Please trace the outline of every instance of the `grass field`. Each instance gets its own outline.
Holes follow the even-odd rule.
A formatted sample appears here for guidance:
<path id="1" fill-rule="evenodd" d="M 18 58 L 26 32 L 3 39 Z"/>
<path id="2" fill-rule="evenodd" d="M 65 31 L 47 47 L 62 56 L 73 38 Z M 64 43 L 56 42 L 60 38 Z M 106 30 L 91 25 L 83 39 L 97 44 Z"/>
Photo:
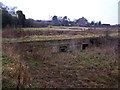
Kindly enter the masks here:
<path id="1" fill-rule="evenodd" d="M 50 30 L 59 31 L 79 31 L 87 29 L 86 30 L 89 28 L 81 27 L 69 27 L 59 26 L 61 27 L 56 26 L 52 26 L 50 29 L 50 27 L 42 28 L 21 28 L 24 30 L 39 30 L 46 31 Z"/>
<path id="2" fill-rule="evenodd" d="M 101 36 L 100 35 L 90 34 L 86 34 L 88 35 L 55 35 L 51 36 L 53 35 L 49 36 L 39 36 L 37 35 L 25 37 L 17 38 L 9 38 L 11 39 L 7 38 L 3 38 L 3 42 L 20 42 L 33 41 L 40 41 L 53 40 L 57 40 L 70 39 L 84 38 L 97 37 Z M 104 35 L 103 34 L 103 36 L 104 36 Z"/>
<path id="3" fill-rule="evenodd" d="M 94 31 L 94 28 L 82 27 L 59 27 L 53 26 L 52 28 L 46 27 L 48 28 L 22 28 L 22 30 L 11 30 L 7 31 L 9 30 L 4 30 L 3 33 L 3 42 L 21 42 L 30 41 L 51 40 L 69 39 L 82 38 L 95 37 L 104 36 L 106 35 L 105 31 L 106 33 L 106 28 L 96 28 Z M 107 29 L 110 30 L 109 36 L 116 37 L 118 37 L 118 33 L 116 29 L 112 29 L 114 30 L 112 32 L 111 29 Z"/>
<path id="4" fill-rule="evenodd" d="M 3 78 L 2 82 L 3 84 L 3 88 L 15 88 L 19 87 L 24 88 L 117 88 L 118 86 L 118 42 L 117 40 L 119 36 L 117 32 L 115 31 L 114 31 L 108 35 L 113 37 L 106 37 L 109 38 L 115 37 L 114 41 L 107 41 L 103 43 L 102 47 L 97 47 L 93 45 L 91 48 L 88 48 L 84 50 L 74 50 L 74 52 L 61 52 L 51 53 L 51 47 L 42 47 L 43 44 L 41 42 L 37 42 L 32 44 L 15 44 L 17 43 L 8 44 L 3 42 L 18 42 L 46 40 L 70 39 L 81 38 L 94 37 L 98 37 L 102 35 L 105 36 L 105 31 L 101 28 L 98 30 L 102 29 L 103 31 L 98 32 L 93 30 L 80 31 L 81 27 L 52 27 L 52 29 L 44 28 L 24 28 L 24 30 L 16 31 L 17 30 L 11 31 L 3 31 L 3 41 L 2 48 L 3 52 L 2 57 L 3 68 L 2 73 Z M 55 32 L 61 30 L 66 31 L 70 31 L 69 33 L 67 32 Z M 51 29 L 53 31 L 49 32 L 47 32 Z M 83 29 L 88 29 L 90 28 L 81 28 Z M 75 29 L 78 32 L 74 32 Z M 49 34 L 52 33 L 54 34 Z"/>
<path id="5" fill-rule="evenodd" d="M 45 48 L 35 47 L 34 51 L 33 52 L 29 52 L 25 50 L 25 48 L 20 50 L 20 48 L 24 47 L 22 46 L 18 46 L 14 47 L 13 45 L 6 47 L 7 50 L 4 50 L 4 53 L 8 56 L 3 55 L 3 81 L 3 86 L 6 87 L 17 87 L 18 78 L 14 78 L 19 75 L 17 70 L 21 70 L 22 75 L 20 80 L 21 82 L 21 87 L 29 87 L 34 88 L 32 87 L 41 88 L 53 88 L 57 87 L 68 88 L 114 88 L 118 87 L 118 57 L 116 49 L 116 47 L 111 45 L 112 46 L 100 48 L 93 48 L 85 50 L 77 51 L 74 52 L 76 53 L 66 52 L 50 53 L 49 48 Z M 23 66 L 24 67 L 20 67 L 20 61 Z M 30 68 L 24 69 L 26 66 Z M 26 47 L 31 48 L 28 46 L 24 46 Z M 3 48 L 6 48 L 5 47 L 4 45 Z M 20 53 L 16 52 L 20 51 Z M 27 74 L 27 77 L 26 75 L 23 74 Z M 29 74 L 30 77 L 28 77 Z M 8 82 L 5 81 L 8 80 Z M 10 81 L 12 80 L 13 82 Z M 25 84 L 23 83 L 26 82 Z"/>

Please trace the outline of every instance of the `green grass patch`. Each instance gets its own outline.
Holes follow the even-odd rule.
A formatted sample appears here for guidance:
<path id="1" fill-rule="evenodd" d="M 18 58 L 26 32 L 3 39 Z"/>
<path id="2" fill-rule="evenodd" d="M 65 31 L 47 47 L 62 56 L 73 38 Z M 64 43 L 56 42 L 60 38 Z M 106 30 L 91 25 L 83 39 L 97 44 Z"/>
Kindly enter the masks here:
<path id="1" fill-rule="evenodd" d="M 13 58 L 8 56 L 4 56 L 3 58 L 2 56 L 2 63 L 3 67 L 4 65 L 13 63 L 16 64 L 18 63 L 18 61 L 14 59 Z"/>
<path id="2" fill-rule="evenodd" d="M 3 89 L 12 88 L 17 88 L 18 84 L 18 80 L 20 80 L 20 88 L 27 88 L 28 82 L 30 79 L 27 79 L 30 78 L 29 74 L 27 70 L 27 68 L 25 68 L 25 64 L 22 62 L 21 61 L 22 64 L 20 68 L 19 64 L 20 66 L 19 62 L 20 61 L 11 56 L 5 54 L 3 55 L 2 56 L 2 87 Z M 18 76 L 20 75 L 20 79 L 18 79 Z M 27 77 L 26 77 L 25 73 L 26 74 L 27 72 Z M 19 73 L 20 71 L 20 74 Z"/>

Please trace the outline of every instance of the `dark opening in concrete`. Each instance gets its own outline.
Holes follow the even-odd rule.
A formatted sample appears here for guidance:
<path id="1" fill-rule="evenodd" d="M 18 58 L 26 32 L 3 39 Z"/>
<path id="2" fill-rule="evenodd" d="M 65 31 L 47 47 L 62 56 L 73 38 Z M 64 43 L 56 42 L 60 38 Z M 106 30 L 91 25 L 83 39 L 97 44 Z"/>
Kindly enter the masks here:
<path id="1" fill-rule="evenodd" d="M 90 42 L 93 44 L 97 43 L 97 38 L 92 38 L 91 37 Z"/>
<path id="2" fill-rule="evenodd" d="M 30 49 L 26 51 L 32 53 L 33 51 L 34 50 Z"/>
<path id="3" fill-rule="evenodd" d="M 59 50 L 61 51 L 59 52 L 67 52 L 67 46 L 60 46 Z"/>
<path id="4" fill-rule="evenodd" d="M 82 50 L 83 50 L 87 49 L 85 48 L 88 47 L 88 44 L 82 44 Z"/>

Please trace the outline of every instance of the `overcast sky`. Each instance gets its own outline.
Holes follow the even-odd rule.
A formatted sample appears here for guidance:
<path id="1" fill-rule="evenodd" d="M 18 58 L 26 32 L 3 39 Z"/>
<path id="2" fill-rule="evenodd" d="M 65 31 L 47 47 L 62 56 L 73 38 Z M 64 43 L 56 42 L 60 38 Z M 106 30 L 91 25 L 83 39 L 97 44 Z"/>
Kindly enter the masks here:
<path id="1" fill-rule="evenodd" d="M 67 16 L 71 20 L 78 19 L 82 17 L 85 17 L 89 22 L 93 21 L 98 22 L 96 21 L 101 21 L 103 23 L 117 24 L 118 22 L 118 1 L 120 1 L 120 0 L 0 0 L 0 2 L 1 2 L 7 6 L 17 6 L 17 10 L 22 10 L 26 17 L 27 18 L 32 18 L 36 20 L 38 19 L 41 20 L 47 20 L 51 19 L 50 17 L 55 15 L 60 16 Z"/>

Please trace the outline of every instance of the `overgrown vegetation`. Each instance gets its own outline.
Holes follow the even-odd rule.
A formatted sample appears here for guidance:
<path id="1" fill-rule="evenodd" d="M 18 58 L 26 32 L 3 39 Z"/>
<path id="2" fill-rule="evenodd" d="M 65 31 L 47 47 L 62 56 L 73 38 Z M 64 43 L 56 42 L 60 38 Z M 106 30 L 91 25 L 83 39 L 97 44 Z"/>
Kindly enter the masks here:
<path id="1" fill-rule="evenodd" d="M 24 42 L 28 41 L 32 41 L 47 40 L 54 40 L 65 39 L 69 39 L 82 38 L 97 37 L 106 36 L 106 29 L 104 28 L 96 28 L 95 30 L 92 28 L 86 27 L 88 28 L 73 27 L 54 27 L 50 28 L 31 28 L 15 29 L 4 29 L 3 33 L 2 31 L 3 42 L 10 42 L 8 41 L 16 42 L 20 42 L 24 41 Z M 115 28 L 111 30 L 111 28 L 107 29 L 111 32 L 109 35 L 109 36 L 114 37 L 118 37 L 118 33 L 116 29 L 117 28 Z M 75 28 L 75 30 L 73 29 Z"/>
<path id="2" fill-rule="evenodd" d="M 35 81 L 41 85 L 36 86 L 39 87 L 60 87 L 83 88 L 83 87 L 88 88 L 86 87 L 93 88 L 113 88 L 117 88 L 118 86 L 118 61 L 117 54 L 113 52 L 114 50 L 109 48 L 109 51 L 107 47 L 102 49 L 98 48 L 94 48 L 84 51 L 79 51 L 75 53 L 59 53 L 53 54 L 47 58 L 43 60 L 41 59 L 34 60 L 34 65 L 33 62 L 28 61 L 28 65 L 29 63 L 32 70 L 33 76 Z M 40 63 L 41 62 L 43 63 Z"/>
<path id="3" fill-rule="evenodd" d="M 3 52 L 2 57 L 2 87 L 3 89 L 12 88 L 18 88 L 16 89 L 23 88 L 30 88 L 31 86 L 31 82 L 32 78 L 29 72 L 28 66 L 26 66 L 25 62 L 21 60 L 20 55 L 17 54 L 12 52 L 11 48 L 9 46 L 7 52 L 8 53 Z"/>
<path id="4" fill-rule="evenodd" d="M 101 21 L 95 23 L 93 20 L 90 24 L 87 19 L 83 17 L 72 21 L 66 16 L 62 17 L 54 16 L 53 15 L 52 20 L 44 21 L 40 20 L 26 19 L 25 14 L 21 10 L 15 11 L 16 7 L 11 8 L 5 5 L 0 2 L 0 10 L 2 10 L 2 41 L 3 39 L 2 46 L 2 89 L 13 88 L 19 89 L 26 88 L 118 88 L 118 77 L 119 79 L 118 72 L 118 40 L 120 35 L 118 31 L 117 25 L 111 27 L 110 24 L 102 24 Z"/>
<path id="5" fill-rule="evenodd" d="M 118 62 L 117 39 L 115 39 L 114 42 L 109 42 L 112 44 L 108 45 L 105 42 L 102 47 L 92 47 L 88 49 L 84 50 L 76 50 L 72 52 L 62 52 L 52 53 L 51 51 L 51 47 L 46 47 L 45 49 L 42 43 L 24 44 L 18 45 L 14 45 L 6 44 L 3 46 L 3 51 L 8 55 L 13 52 L 13 54 L 16 54 L 12 51 L 17 51 L 18 49 L 20 53 L 18 55 L 20 55 L 20 56 L 24 62 L 24 63 L 20 63 L 23 65 L 26 64 L 29 68 L 28 73 L 25 73 L 25 71 L 23 71 L 23 77 L 27 78 L 25 77 L 26 74 L 30 73 L 31 76 L 33 80 L 32 79 L 32 83 L 28 82 L 32 85 L 29 87 L 34 88 L 56 88 L 54 87 L 60 88 L 58 87 L 67 88 L 65 87 L 70 88 L 117 88 L 118 86 Z M 4 57 L 9 61 L 6 61 L 3 67 L 4 68 L 6 69 L 6 65 L 8 65 L 10 67 L 11 64 L 14 64 L 11 66 L 19 67 L 18 60 L 17 62 L 13 62 L 14 60 L 16 61 L 17 59 L 13 59 L 10 61 L 9 57 Z M 7 70 L 4 71 L 3 69 L 4 72 L 5 73 L 3 77 L 9 77 L 6 79 L 10 80 L 9 76 L 7 76 L 11 73 Z M 8 83 L 4 82 L 3 81 L 5 87 L 10 87 L 15 86 L 14 84 L 10 86 L 9 85 Z M 25 87 L 27 87 L 29 86 L 26 86 L 28 84 L 25 84 Z M 15 55 L 11 55 L 14 57 L 17 55 Z M 22 84 L 22 79 L 21 81 L 21 86 Z M 6 48 L 10 47 L 9 48 L 9 49 Z"/>

